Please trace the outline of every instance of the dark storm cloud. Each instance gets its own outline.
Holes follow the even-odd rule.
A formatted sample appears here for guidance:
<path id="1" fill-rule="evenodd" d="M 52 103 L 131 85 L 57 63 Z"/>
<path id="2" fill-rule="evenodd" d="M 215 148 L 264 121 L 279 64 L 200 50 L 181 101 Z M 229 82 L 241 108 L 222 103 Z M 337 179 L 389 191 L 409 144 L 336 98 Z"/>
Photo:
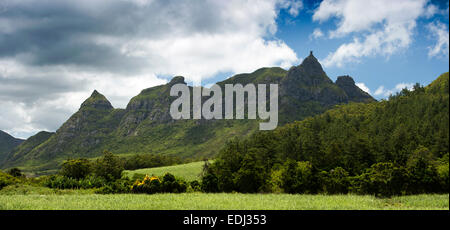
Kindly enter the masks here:
<path id="1" fill-rule="evenodd" d="M 225 26 L 217 26 L 221 23 L 220 16 L 214 9 L 218 7 L 205 7 L 205 2 L 197 1 L 190 2 L 170 1 L 156 1 L 146 6 L 124 1 L 108 1 L 109 4 L 102 4 L 98 2 L 80 1 L 40 1 L 6 1 L 4 9 L 0 14 L 0 27 L 8 28 L 0 32 L 0 58 L 13 57 L 29 65 L 76 65 L 94 68 L 104 71 L 132 71 L 137 70 L 145 64 L 144 60 L 124 56 L 117 47 L 96 43 L 94 38 L 101 36 L 124 40 L 143 38 L 160 38 L 169 34 L 182 36 L 187 33 L 196 32 L 215 32 Z"/>
<path id="2" fill-rule="evenodd" d="M 87 84 L 87 80 L 75 80 L 65 76 L 61 76 L 50 74 L 43 76 L 15 76 L 14 78 L 4 77 L 0 72 L 0 100 L 19 102 L 27 104 L 31 104 L 38 100 L 55 98 L 58 94 L 70 91 L 79 91 L 84 89 Z"/>

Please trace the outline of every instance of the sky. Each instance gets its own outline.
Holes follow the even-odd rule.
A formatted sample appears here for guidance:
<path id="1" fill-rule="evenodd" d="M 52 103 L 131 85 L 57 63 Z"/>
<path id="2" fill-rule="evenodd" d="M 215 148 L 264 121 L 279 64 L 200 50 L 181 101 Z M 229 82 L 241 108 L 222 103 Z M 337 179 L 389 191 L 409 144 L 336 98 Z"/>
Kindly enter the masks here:
<path id="1" fill-rule="evenodd" d="M 129 100 L 143 89 L 166 83 L 174 76 L 183 75 L 188 82 L 207 86 L 236 74 L 252 72 L 259 68 L 277 66 L 287 69 L 294 65 L 299 65 L 312 49 L 328 76 L 333 80 L 342 75 L 351 75 L 359 87 L 378 99 L 384 99 L 403 88 L 411 87 L 415 83 L 426 85 L 449 69 L 449 1 L 421 0 L 376 0 L 372 1 L 350 0 L 252 0 L 185 0 L 0 0 L 0 129 L 20 138 L 27 138 L 42 130 L 55 131 L 74 113 L 78 110 L 81 104 L 95 89 L 106 96 L 115 108 L 125 108 Z"/>

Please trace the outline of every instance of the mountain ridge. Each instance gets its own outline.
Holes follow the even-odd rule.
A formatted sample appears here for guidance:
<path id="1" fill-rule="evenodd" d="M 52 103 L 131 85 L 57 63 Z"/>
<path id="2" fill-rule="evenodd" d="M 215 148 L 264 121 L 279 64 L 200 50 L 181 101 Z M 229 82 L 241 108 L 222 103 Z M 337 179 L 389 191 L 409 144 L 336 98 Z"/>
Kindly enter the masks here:
<path id="1" fill-rule="evenodd" d="M 6 158 L 8 153 L 13 150 L 16 146 L 20 145 L 21 143 L 25 141 L 25 140 L 17 138 L 16 138 L 5 132 L 1 130 L 0 131 L 0 162 L 5 158 Z"/>
<path id="2" fill-rule="evenodd" d="M 137 95 L 130 100 L 125 109 L 113 108 L 108 99 L 96 90 L 82 104 L 79 110 L 75 113 L 52 135 L 26 153 L 21 152 L 19 158 L 10 157 L 0 166 L 3 168 L 27 165 L 35 171 L 44 171 L 50 169 L 57 168 L 60 162 L 68 158 L 83 157 L 87 158 L 99 156 L 104 149 L 123 154 L 138 153 L 176 155 L 185 158 L 200 159 L 213 156 L 217 153 L 219 147 L 233 136 L 246 136 L 257 130 L 258 120 L 173 120 L 169 114 L 170 104 L 177 98 L 169 96 L 171 85 L 179 83 L 186 84 L 183 76 L 176 76 L 169 83 L 144 89 Z M 352 102 L 367 102 L 376 101 L 369 95 L 369 100 L 363 100 L 357 96 L 351 97 L 327 76 L 317 59 L 311 53 L 300 65 L 292 67 L 287 71 L 278 67 L 264 67 L 249 73 L 237 74 L 217 84 L 222 87 L 226 84 L 263 84 L 272 83 L 279 84 L 279 100 L 280 124 L 301 119 L 321 113 L 337 104 Z M 19 155 L 13 152 L 10 156 Z"/>

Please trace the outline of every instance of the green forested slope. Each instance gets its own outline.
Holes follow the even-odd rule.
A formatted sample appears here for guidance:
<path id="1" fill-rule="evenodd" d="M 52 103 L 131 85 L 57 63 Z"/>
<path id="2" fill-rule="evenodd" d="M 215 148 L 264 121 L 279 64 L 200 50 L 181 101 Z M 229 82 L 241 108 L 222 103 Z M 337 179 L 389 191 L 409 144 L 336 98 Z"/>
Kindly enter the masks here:
<path id="1" fill-rule="evenodd" d="M 404 90 L 385 101 L 369 103 L 370 104 L 354 103 L 339 106 L 322 114 L 301 121 L 288 124 L 273 131 L 261 131 L 244 140 L 236 139 L 230 142 L 222 149 L 210 170 L 207 179 L 213 181 L 212 190 L 254 192 L 262 190 L 270 190 L 278 186 L 285 187 L 285 191 L 296 186 L 291 192 L 320 191 L 325 183 L 319 183 L 321 172 L 325 172 L 325 178 L 341 179 L 359 175 L 364 179 L 375 181 L 377 177 L 387 186 L 392 185 L 394 178 L 408 180 L 397 184 L 410 187 L 398 189 L 398 191 L 438 191 L 448 185 L 449 119 L 449 104 L 448 73 L 445 73 L 427 87 L 415 86 L 413 91 Z M 351 188 L 352 184 L 346 184 L 345 191 Z M 403 175 L 394 177 L 395 172 Z M 307 184 L 314 181 L 318 184 Z"/>

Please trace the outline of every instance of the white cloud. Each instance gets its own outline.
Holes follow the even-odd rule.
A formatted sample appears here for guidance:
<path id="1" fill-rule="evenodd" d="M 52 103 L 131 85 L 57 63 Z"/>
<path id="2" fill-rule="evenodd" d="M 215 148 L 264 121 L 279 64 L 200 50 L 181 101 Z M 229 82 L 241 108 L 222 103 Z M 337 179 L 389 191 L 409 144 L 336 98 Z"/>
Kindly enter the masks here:
<path id="1" fill-rule="evenodd" d="M 324 35 L 320 28 L 316 28 L 316 30 L 315 28 L 313 32 L 310 36 L 310 39 L 315 39 L 323 37 Z"/>
<path id="2" fill-rule="evenodd" d="M 428 25 L 428 29 L 431 33 L 431 34 L 436 40 L 435 46 L 431 46 L 427 48 L 429 49 L 428 55 L 429 57 L 440 56 L 448 56 L 449 54 L 449 28 L 444 24 L 440 22 L 433 22 Z"/>
<path id="3" fill-rule="evenodd" d="M 412 90 L 414 85 L 413 83 L 400 83 L 396 85 L 395 88 L 396 91 L 400 91 L 405 88 L 409 90 Z"/>
<path id="4" fill-rule="evenodd" d="M 329 54 L 323 61 L 326 67 L 333 66 L 342 67 L 345 63 L 352 62 L 357 62 L 364 57 L 379 55 L 388 56 L 403 49 L 409 47 L 412 42 L 413 31 L 416 26 L 417 19 L 422 16 L 427 17 L 436 12 L 436 6 L 428 5 L 428 0 L 400 0 L 396 1 L 386 0 L 369 1 L 351 0 L 324 0 L 312 16 L 314 21 L 324 22 L 334 17 L 338 19 L 337 28 L 329 32 L 329 38 L 337 38 L 347 36 L 353 36 L 352 41 L 341 45 L 336 51 Z"/>
<path id="5" fill-rule="evenodd" d="M 370 89 L 363 83 L 355 83 L 356 87 L 357 86 L 362 90 L 370 94 Z"/>
<path id="6" fill-rule="evenodd" d="M 284 9 L 288 9 L 288 13 L 293 16 L 295 17 L 298 16 L 299 13 L 302 8 L 303 10 L 303 2 L 300 0 L 279 0 L 278 3 L 279 7 Z"/>
<path id="7" fill-rule="evenodd" d="M 387 97 L 401 91 L 402 89 L 406 88 L 409 90 L 413 90 L 414 83 L 399 83 L 392 89 L 386 89 L 383 85 L 378 87 L 376 91 L 374 93 L 375 96 L 383 97 Z"/>

